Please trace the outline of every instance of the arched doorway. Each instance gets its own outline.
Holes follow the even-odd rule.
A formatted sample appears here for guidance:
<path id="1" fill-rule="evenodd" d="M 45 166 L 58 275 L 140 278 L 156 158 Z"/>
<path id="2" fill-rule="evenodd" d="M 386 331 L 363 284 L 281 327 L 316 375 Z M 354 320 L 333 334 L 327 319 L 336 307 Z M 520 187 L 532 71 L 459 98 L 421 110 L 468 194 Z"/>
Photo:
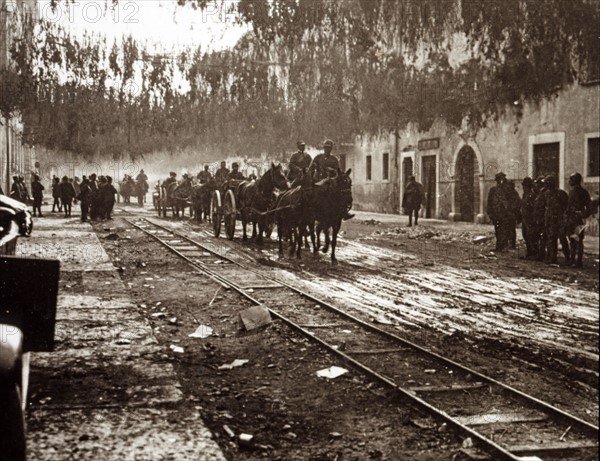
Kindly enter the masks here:
<path id="1" fill-rule="evenodd" d="M 457 159 L 456 168 L 455 200 L 461 221 L 474 222 L 479 197 L 478 178 L 478 162 L 474 151 L 470 146 L 466 145 L 460 149 Z"/>

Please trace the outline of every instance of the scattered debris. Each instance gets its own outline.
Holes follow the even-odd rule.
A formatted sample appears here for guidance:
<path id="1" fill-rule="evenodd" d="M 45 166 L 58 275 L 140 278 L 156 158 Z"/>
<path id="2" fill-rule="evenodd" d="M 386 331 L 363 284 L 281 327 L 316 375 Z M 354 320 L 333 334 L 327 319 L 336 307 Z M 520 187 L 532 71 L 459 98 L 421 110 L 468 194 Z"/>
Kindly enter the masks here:
<path id="1" fill-rule="evenodd" d="M 418 418 L 420 419 L 415 419 L 411 420 L 411 423 L 417 427 L 421 429 L 432 429 L 436 427 L 435 423 L 427 419 L 422 418 L 424 419 Z"/>
<path id="2" fill-rule="evenodd" d="M 210 326 L 202 324 L 191 334 L 188 335 L 189 337 L 203 339 L 208 337 L 212 335 L 213 334 L 213 330 Z"/>
<path id="3" fill-rule="evenodd" d="M 104 239 L 109 240 L 119 240 L 120 238 L 120 236 L 115 232 L 113 232 L 104 237 Z"/>
<path id="4" fill-rule="evenodd" d="M 384 314 L 381 314 L 374 319 L 376 323 L 378 323 L 388 325 L 393 325 L 393 322 L 387 318 Z"/>
<path id="5" fill-rule="evenodd" d="M 239 436 L 240 443 L 243 445 L 245 445 L 250 444 L 254 437 L 253 436 L 249 434 L 241 433 Z"/>
<path id="6" fill-rule="evenodd" d="M 213 306 L 212 305 L 217 297 L 218 294 L 221 289 L 221 287 L 219 287 L 216 291 L 212 299 L 209 303 L 209 306 Z"/>
<path id="7" fill-rule="evenodd" d="M 331 432 L 330 434 L 329 432 L 329 437 L 333 439 L 338 439 L 342 438 L 342 434 L 338 432 Z"/>
<path id="8" fill-rule="evenodd" d="M 268 310 L 265 306 L 259 305 L 261 306 L 254 306 L 243 311 L 239 313 L 240 321 L 242 327 L 249 331 L 271 323 L 272 321 L 270 314 Z"/>
<path id="9" fill-rule="evenodd" d="M 230 438 L 234 438 L 235 437 L 235 433 L 228 427 L 230 426 L 224 425 L 223 424 L 223 428 L 224 430 Z"/>
<path id="10" fill-rule="evenodd" d="M 173 352 L 178 353 L 184 353 L 184 349 L 182 347 L 173 345 L 170 345 L 169 347 Z"/>
<path id="11" fill-rule="evenodd" d="M 244 365 L 250 361 L 246 359 L 235 359 L 232 363 L 228 364 L 221 365 L 218 369 L 219 370 L 230 370 L 234 368 L 243 366 Z"/>
<path id="12" fill-rule="evenodd" d="M 463 441 L 462 446 L 464 448 L 472 448 L 474 445 L 472 440 L 469 436 L 469 438 L 467 438 Z"/>
<path id="13" fill-rule="evenodd" d="M 328 368 L 317 371 L 317 376 L 323 378 L 334 379 L 348 372 L 349 371 L 345 369 L 340 367 L 334 366 Z"/>
<path id="14" fill-rule="evenodd" d="M 477 244 L 486 242 L 492 239 L 492 236 L 477 236 L 473 238 L 473 243 Z"/>

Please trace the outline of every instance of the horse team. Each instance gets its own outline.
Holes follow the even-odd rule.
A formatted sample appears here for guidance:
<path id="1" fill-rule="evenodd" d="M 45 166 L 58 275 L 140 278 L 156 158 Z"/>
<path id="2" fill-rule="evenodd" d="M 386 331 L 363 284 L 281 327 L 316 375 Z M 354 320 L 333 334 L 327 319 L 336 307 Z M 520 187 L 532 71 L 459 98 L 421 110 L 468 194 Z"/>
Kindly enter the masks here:
<path id="1" fill-rule="evenodd" d="M 348 214 L 352 204 L 350 170 L 345 172 L 337 168 L 294 168 L 292 164 L 287 173 L 282 166 L 271 163 L 270 167 L 261 177 L 244 179 L 240 174 L 234 174 L 237 169 L 227 174 L 217 171 L 214 177 L 204 171 L 198 175 L 199 182 L 186 174 L 181 181 L 177 181 L 175 172 L 171 172 L 170 177 L 157 186 L 155 205 L 162 216 L 166 216 L 166 207 L 171 206 L 174 216 L 184 215 L 184 209 L 188 206 L 198 222 L 215 219 L 211 212 L 216 190 L 222 198 L 229 190 L 233 194 L 236 214 L 242 222 L 243 240 L 249 239 L 246 230 L 248 223 L 253 225 L 251 238 L 260 244 L 273 226 L 277 226 L 280 258 L 284 255 L 283 240 L 290 241 L 290 254 L 300 258 L 303 241 L 308 248 L 308 237 L 312 244 L 314 254 L 319 254 L 321 232 L 324 236 L 323 253 L 327 253 L 331 247 L 331 258 L 333 265 L 337 262 L 335 254 L 338 234 L 343 220 L 353 216 Z"/>

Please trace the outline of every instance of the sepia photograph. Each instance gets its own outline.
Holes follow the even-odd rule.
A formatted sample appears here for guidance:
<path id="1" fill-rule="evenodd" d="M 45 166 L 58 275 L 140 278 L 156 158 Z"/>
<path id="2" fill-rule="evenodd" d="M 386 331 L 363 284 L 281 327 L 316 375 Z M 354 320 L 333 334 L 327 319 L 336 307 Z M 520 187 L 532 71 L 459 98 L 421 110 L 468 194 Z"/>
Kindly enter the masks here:
<path id="1" fill-rule="evenodd" d="M 600 292 L 600 0 L 0 0 L 0 461 L 598 461 Z"/>

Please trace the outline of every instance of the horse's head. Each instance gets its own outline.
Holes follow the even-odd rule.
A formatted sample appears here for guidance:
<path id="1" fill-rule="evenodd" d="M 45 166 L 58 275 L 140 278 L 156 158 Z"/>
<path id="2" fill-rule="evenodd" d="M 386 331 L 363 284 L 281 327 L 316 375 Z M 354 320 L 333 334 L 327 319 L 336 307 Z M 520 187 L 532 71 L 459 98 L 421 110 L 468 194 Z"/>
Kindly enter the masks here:
<path id="1" fill-rule="evenodd" d="M 349 169 L 345 172 L 339 169 L 338 170 L 337 176 L 334 177 L 335 185 L 337 190 L 340 194 L 344 203 L 344 205 L 347 201 L 350 205 L 352 202 L 352 182 L 350 177 L 351 169 Z"/>
<path id="2" fill-rule="evenodd" d="M 270 178 L 273 186 L 280 190 L 287 190 L 289 187 L 281 164 L 275 165 L 273 162 L 269 171 Z"/>

